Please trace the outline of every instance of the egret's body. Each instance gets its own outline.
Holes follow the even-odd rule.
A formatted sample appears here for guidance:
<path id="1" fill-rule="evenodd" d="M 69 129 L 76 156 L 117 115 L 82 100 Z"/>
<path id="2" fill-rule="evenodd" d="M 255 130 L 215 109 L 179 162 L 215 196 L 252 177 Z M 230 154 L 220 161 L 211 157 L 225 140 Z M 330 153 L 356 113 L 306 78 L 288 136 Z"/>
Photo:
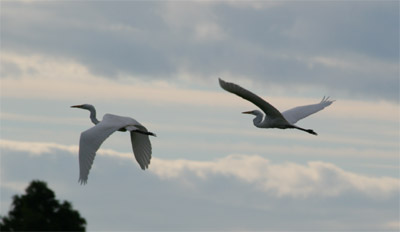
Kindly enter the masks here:
<path id="1" fill-rule="evenodd" d="M 142 169 L 145 170 L 150 163 L 152 149 L 150 141 L 148 137 L 150 135 L 155 136 L 153 132 L 148 132 L 146 128 L 134 119 L 110 114 L 105 114 L 102 121 L 97 120 L 94 106 L 87 104 L 72 106 L 70 107 L 85 109 L 90 111 L 90 119 L 96 125 L 81 133 L 79 145 L 79 159 L 80 173 L 79 182 L 86 185 L 90 169 L 92 165 L 97 151 L 101 145 L 110 135 L 116 131 L 129 131 L 130 133 L 132 147 L 136 159 Z"/>
<path id="2" fill-rule="evenodd" d="M 282 112 L 278 111 L 276 108 L 260 97 L 253 93 L 233 83 L 226 82 L 221 79 L 219 79 L 220 86 L 225 90 L 232 93 L 237 95 L 251 102 L 260 108 L 265 114 L 258 110 L 248 111 L 243 113 L 247 114 L 251 114 L 256 116 L 253 120 L 254 125 L 259 128 L 298 129 L 309 133 L 317 136 L 317 133 L 310 129 L 305 129 L 294 125 L 296 122 L 304 118 L 321 110 L 330 105 L 333 101 L 328 98 L 324 97 L 320 103 L 309 105 L 296 107 L 292 109 Z"/>

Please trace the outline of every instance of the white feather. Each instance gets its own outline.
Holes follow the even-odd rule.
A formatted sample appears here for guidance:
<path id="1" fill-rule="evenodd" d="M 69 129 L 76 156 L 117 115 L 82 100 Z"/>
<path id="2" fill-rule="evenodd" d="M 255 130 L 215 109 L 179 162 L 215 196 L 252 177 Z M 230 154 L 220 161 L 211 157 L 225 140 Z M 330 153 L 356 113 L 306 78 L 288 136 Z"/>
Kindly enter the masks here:
<path id="1" fill-rule="evenodd" d="M 92 165 L 97 151 L 105 140 L 113 133 L 118 130 L 123 129 L 130 131 L 133 150 L 135 157 L 142 169 L 148 168 L 151 157 L 151 144 L 148 135 L 135 132 L 139 130 L 147 132 L 147 129 L 134 119 L 110 114 L 105 114 L 102 121 L 91 128 L 81 133 L 79 147 L 79 159 L 80 173 L 79 182 L 86 185 L 90 169 Z"/>
<path id="2" fill-rule="evenodd" d="M 300 120 L 304 118 L 321 110 L 330 105 L 335 101 L 333 100 L 329 100 L 329 97 L 325 98 L 325 96 L 321 101 L 320 103 L 296 107 L 283 112 L 282 114 L 289 123 L 294 124 Z"/>

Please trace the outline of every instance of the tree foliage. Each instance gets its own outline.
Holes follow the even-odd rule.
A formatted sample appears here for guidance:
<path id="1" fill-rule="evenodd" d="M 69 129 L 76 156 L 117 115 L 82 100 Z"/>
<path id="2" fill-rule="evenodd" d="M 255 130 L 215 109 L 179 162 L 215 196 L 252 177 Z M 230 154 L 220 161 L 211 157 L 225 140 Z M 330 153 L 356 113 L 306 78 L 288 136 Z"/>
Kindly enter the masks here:
<path id="1" fill-rule="evenodd" d="M 56 199 L 53 191 L 47 187 L 47 183 L 40 181 L 32 181 L 26 189 L 26 194 L 20 196 L 14 195 L 12 205 L 8 215 L 3 217 L 0 223 L 0 231 L 85 231 L 86 220 L 80 216 L 79 212 L 73 209 L 71 203 L 65 201 L 61 203 Z"/>

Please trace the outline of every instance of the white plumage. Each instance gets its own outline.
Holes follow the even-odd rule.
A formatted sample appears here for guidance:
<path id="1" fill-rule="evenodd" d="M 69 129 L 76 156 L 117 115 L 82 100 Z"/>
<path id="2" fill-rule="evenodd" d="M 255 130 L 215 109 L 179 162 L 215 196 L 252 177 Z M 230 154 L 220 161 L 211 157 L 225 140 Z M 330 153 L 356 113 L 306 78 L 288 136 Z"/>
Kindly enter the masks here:
<path id="1" fill-rule="evenodd" d="M 323 98 L 320 103 L 310 105 L 300 106 L 282 112 L 282 114 L 287 121 L 292 124 L 294 124 L 300 120 L 304 118 L 321 110 L 330 105 L 334 102 L 334 100 L 330 100 L 329 97 L 323 97 Z"/>
<path id="2" fill-rule="evenodd" d="M 144 170 L 149 166 L 151 157 L 152 149 L 148 135 L 156 136 L 153 132 L 148 132 L 146 128 L 134 119 L 110 114 L 105 114 L 102 121 L 99 122 L 96 118 L 96 112 L 94 106 L 87 104 L 72 106 L 71 107 L 86 109 L 91 112 L 90 117 L 92 121 L 96 125 L 81 133 L 79 145 L 79 159 L 80 173 L 79 182 L 86 185 L 90 169 L 92 165 L 97 151 L 101 145 L 110 135 L 116 131 L 129 131 L 130 133 L 132 146 L 135 157 L 141 168 Z"/>
<path id="3" fill-rule="evenodd" d="M 253 121 L 255 126 L 261 128 L 276 128 L 283 129 L 292 128 L 301 130 L 307 132 L 311 134 L 317 135 L 317 133 L 310 129 L 304 129 L 293 124 L 304 118 L 319 111 L 335 102 L 324 97 L 320 103 L 315 104 L 296 107 L 283 112 L 284 113 L 279 112 L 276 108 L 260 97 L 246 89 L 245 89 L 240 86 L 233 83 L 226 82 L 219 78 L 219 83 L 222 88 L 227 91 L 237 95 L 251 102 L 257 106 L 265 113 L 265 118 L 263 113 L 257 110 L 242 112 L 246 114 L 251 114 L 256 116 Z"/>

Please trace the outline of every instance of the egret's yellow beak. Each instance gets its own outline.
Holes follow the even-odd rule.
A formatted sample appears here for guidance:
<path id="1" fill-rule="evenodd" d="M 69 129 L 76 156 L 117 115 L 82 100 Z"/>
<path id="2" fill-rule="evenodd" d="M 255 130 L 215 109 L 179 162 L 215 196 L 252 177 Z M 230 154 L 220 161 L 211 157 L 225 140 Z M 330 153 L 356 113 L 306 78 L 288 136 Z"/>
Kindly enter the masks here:
<path id="1" fill-rule="evenodd" d="M 241 112 L 244 114 L 252 114 L 252 111 L 244 111 L 246 112 Z"/>

